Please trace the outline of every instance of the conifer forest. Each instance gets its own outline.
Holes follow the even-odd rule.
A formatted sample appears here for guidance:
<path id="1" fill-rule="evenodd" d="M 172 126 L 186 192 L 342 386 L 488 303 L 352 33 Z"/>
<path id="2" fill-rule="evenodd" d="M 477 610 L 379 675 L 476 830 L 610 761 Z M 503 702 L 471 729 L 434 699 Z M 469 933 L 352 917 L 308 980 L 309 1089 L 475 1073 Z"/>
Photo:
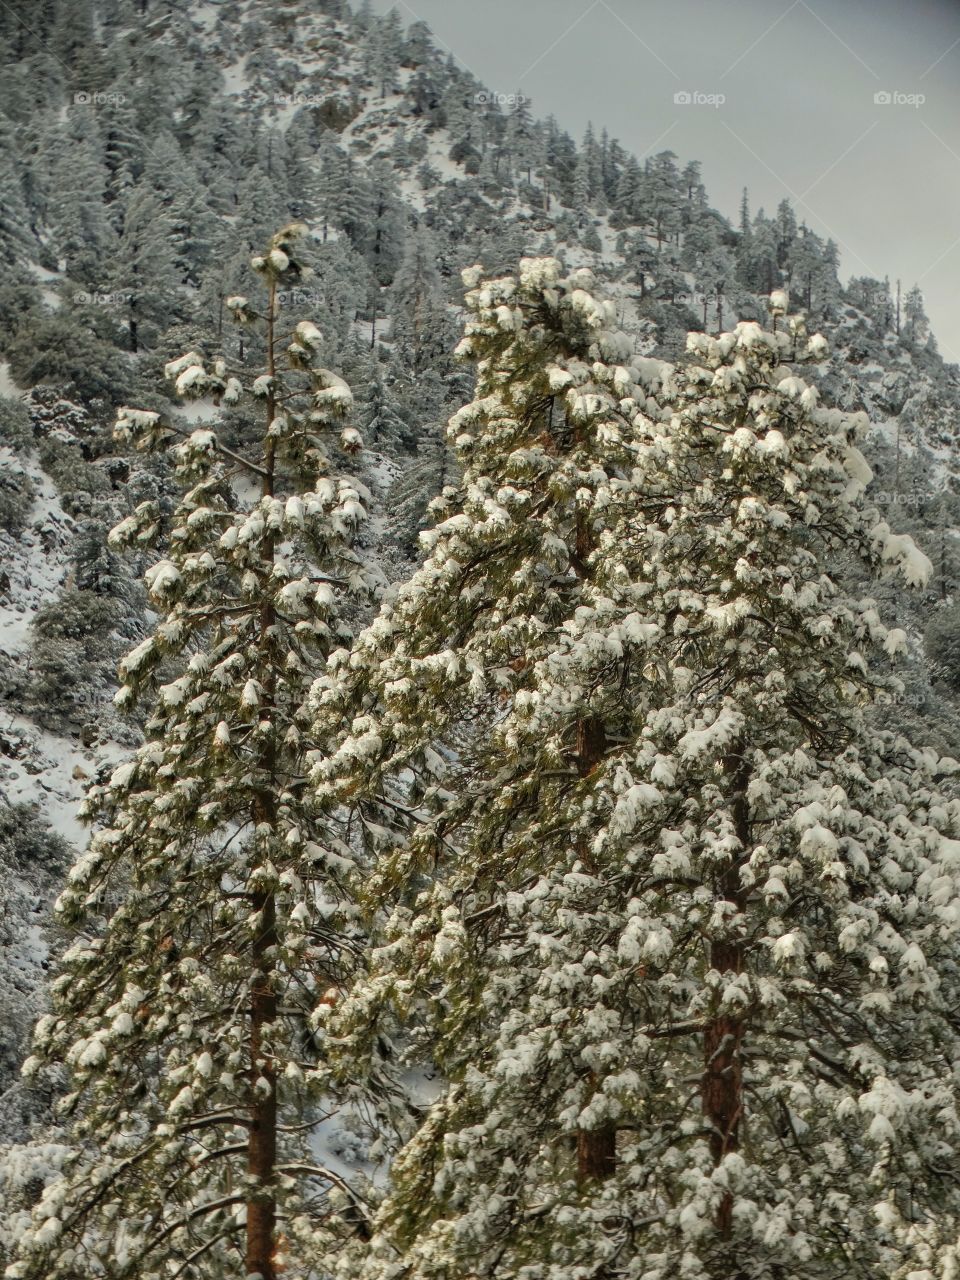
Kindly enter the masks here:
<path id="1" fill-rule="evenodd" d="M 960 367 L 940 353 L 921 281 L 869 275 L 798 199 L 715 207 L 704 183 L 708 161 L 658 146 L 637 155 L 596 118 L 584 131 L 480 80 L 407 5 L 337 0 L 0 0 L 0 1271 L 10 1280 L 960 1280 Z M 648 0 L 617 0 L 641 34 Z"/>

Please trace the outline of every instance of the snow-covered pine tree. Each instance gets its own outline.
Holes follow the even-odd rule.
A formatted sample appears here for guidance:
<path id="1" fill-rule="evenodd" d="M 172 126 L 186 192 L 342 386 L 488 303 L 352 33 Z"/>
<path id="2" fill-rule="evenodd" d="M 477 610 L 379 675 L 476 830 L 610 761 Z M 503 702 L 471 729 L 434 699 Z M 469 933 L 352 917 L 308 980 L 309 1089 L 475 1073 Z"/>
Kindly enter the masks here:
<path id="1" fill-rule="evenodd" d="M 87 115 L 72 113 L 69 131 L 54 134 L 49 145 L 50 187 L 49 220 L 56 239 L 57 250 L 71 279 L 98 289 L 102 288 L 103 262 L 110 262 L 116 246 L 116 235 L 106 215 L 105 204 L 108 176 L 103 159 L 101 140 Z"/>
<path id="2" fill-rule="evenodd" d="M 379 884 L 417 889 L 417 875 L 439 866 L 436 881 L 397 906 L 373 976 L 334 1017 L 362 1048 L 364 1020 L 386 1003 L 424 1020 L 426 1048 L 449 1083 L 397 1160 L 371 1243 L 341 1273 L 379 1278 L 622 1276 L 635 1280 L 819 1280 L 840 1275 L 889 1280 L 955 1276 L 960 1225 L 956 926 L 960 915 L 960 806 L 947 780 L 958 765 L 868 726 L 865 710 L 890 689 L 889 663 L 906 638 L 883 624 L 873 601 L 845 595 L 838 566 L 855 556 L 864 568 L 921 582 L 930 566 L 908 537 L 892 533 L 864 493 L 871 474 L 856 445 L 867 420 L 824 408 L 789 362 L 824 350 L 797 322 L 773 335 L 748 322 L 718 339 L 694 335 L 689 365 L 656 372 L 646 405 L 638 395 L 639 372 L 587 361 L 616 348 L 596 303 L 545 263 L 525 264 L 519 281 L 489 281 L 471 293 L 467 350 L 479 357 L 478 399 L 451 422 L 466 469 L 462 497 L 429 536 L 430 558 L 318 689 L 322 710 L 358 709 L 352 734 L 317 772 L 322 792 L 339 799 L 406 798 L 411 835 L 401 855 L 384 858 Z M 597 326 L 579 362 L 562 339 L 558 318 Z"/>
<path id="3" fill-rule="evenodd" d="M 419 549 L 419 535 L 429 524 L 428 511 L 433 498 L 443 493 L 444 489 L 456 479 L 450 447 L 446 440 L 442 425 L 438 424 L 433 430 L 429 425 L 419 435 L 415 456 L 406 460 L 402 470 L 387 495 L 390 534 L 401 553 L 416 561 Z"/>
<path id="4" fill-rule="evenodd" d="M 351 596 L 368 591 L 374 578 L 350 545 L 364 514 L 362 485 L 336 468 L 334 449 L 356 452 L 361 438 L 344 420 L 353 400 L 347 384 L 321 365 L 322 336 L 310 321 L 280 333 L 277 293 L 301 277 L 298 244 L 302 226 L 279 232 L 252 265 L 264 282 L 265 303 L 234 296 L 228 303 L 237 321 L 264 329 L 266 368 L 247 383 L 218 360 L 211 370 L 192 352 L 167 366 L 179 394 L 233 402 L 252 396 L 264 421 L 259 450 L 232 452 L 211 428 L 194 431 L 171 450 L 185 490 L 170 525 L 165 554 L 145 575 L 158 626 L 121 664 L 120 706 L 153 699 L 143 747 L 89 793 L 85 812 L 99 826 L 59 902 L 59 918 L 78 935 L 52 988 L 53 1011 L 39 1023 L 30 1071 L 65 1062 L 72 1084 L 63 1106 L 77 1148 L 74 1162 L 47 1190 L 24 1233 L 14 1277 L 197 1280 L 232 1274 L 273 1279 L 291 1259 L 298 1270 L 332 1182 L 309 1152 L 312 1045 L 307 1015 L 323 992 L 340 984 L 357 937 L 342 887 L 350 852 L 330 823 L 319 825 L 306 790 L 303 700 L 327 649 L 346 643 Z M 156 413 L 123 408 L 117 434 L 149 446 L 168 443 L 170 432 Z M 162 521 L 156 504 L 146 503 L 112 531 L 113 545 L 150 545 Z"/>
<path id="5" fill-rule="evenodd" d="M 903 333 L 907 340 L 921 346 L 928 339 L 930 332 L 929 322 L 925 312 L 923 295 L 918 285 L 914 285 L 906 294 L 904 306 L 904 320 Z"/>
<path id="6" fill-rule="evenodd" d="M 132 188 L 117 198 L 122 210 L 122 228 L 119 235 L 116 254 L 110 266 L 108 282 L 117 292 L 128 333 L 130 352 L 139 352 L 143 340 L 142 327 L 147 324 L 156 327 L 176 315 L 178 278 L 173 221 L 160 200 L 148 188 Z"/>
<path id="7" fill-rule="evenodd" d="M 11 130 L 3 129 L 0 133 L 0 223 L 0 258 L 9 269 L 28 256 L 32 248 L 29 216 L 20 171 L 17 166 L 16 153 Z"/>
<path id="8" fill-rule="evenodd" d="M 440 275 L 436 265 L 437 252 L 435 243 L 427 230 L 420 226 L 408 237 L 402 260 L 390 288 L 389 311 L 392 319 L 390 335 L 402 355 L 411 360 L 414 372 L 420 375 L 428 363 L 439 362 L 439 357 L 454 344 L 448 342 L 450 329 Z"/>
<path id="9" fill-rule="evenodd" d="M 414 876 L 463 839 L 472 852 L 462 865 L 477 870 L 470 856 L 504 858 L 504 883 L 524 881 L 537 850 L 504 854 L 503 841 L 512 843 L 513 805 L 523 814 L 534 798 L 526 780 L 542 766 L 550 777 L 578 778 L 592 770 L 602 749 L 591 719 L 571 706 L 560 762 L 542 763 L 542 742 L 520 757 L 501 735 L 505 704 L 525 705 L 537 665 L 550 657 L 578 606 L 602 523 L 630 489 L 629 415 L 640 405 L 656 411 L 638 370 L 624 367 L 631 343 L 612 329 L 613 307 L 594 298 L 592 273 L 581 269 L 564 278 L 554 259 L 524 259 L 519 276 L 480 283 L 480 267 L 464 273 L 470 317 L 460 353 L 477 361 L 476 399 L 451 419 L 447 434 L 464 472 L 461 485 L 441 493 L 434 510 L 448 518 L 426 537 L 429 559 L 354 648 L 331 657 L 330 675 L 317 685 L 320 740 L 340 738 L 338 750 L 316 767 L 321 792 L 328 800 L 356 798 L 372 820 L 367 829 L 375 848 L 391 846 L 423 796 L 412 844 L 397 866 L 383 868 L 383 883 Z M 470 1014 L 456 1020 L 431 1050 L 451 1077 L 471 1059 L 484 1031 Z M 666 366 L 645 360 L 642 376 L 655 389 Z M 583 1133 L 581 1164 L 590 1165 L 595 1138 Z M 412 934 L 400 949 L 419 952 L 422 936 Z M 355 721 L 350 735 L 339 734 L 344 716 Z M 437 891 L 445 907 L 450 901 L 443 881 Z"/>
<path id="10" fill-rule="evenodd" d="M 368 378 L 358 405 L 358 416 L 365 441 L 369 448 L 378 452 L 409 454 L 417 448 L 417 433 L 409 420 L 403 416 L 403 410 L 410 411 L 404 403 L 403 390 L 409 390 L 408 371 L 395 355 L 384 364 L 374 356 L 367 359 Z"/>

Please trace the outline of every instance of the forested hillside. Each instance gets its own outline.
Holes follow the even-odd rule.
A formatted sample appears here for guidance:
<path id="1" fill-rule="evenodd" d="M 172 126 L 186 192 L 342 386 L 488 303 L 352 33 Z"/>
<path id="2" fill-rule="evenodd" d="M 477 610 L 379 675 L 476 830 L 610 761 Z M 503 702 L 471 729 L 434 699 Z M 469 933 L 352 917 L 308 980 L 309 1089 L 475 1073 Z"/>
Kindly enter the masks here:
<path id="1" fill-rule="evenodd" d="M 829 786 L 847 787 L 869 832 L 849 824 L 849 840 L 891 849 L 905 902 L 931 831 L 950 839 L 951 782 L 936 782 L 935 753 L 960 756 L 960 369 L 943 361 L 913 282 L 842 277 L 839 248 L 802 223 L 789 202 L 728 217 L 711 206 L 696 157 L 630 155 L 598 122 L 575 140 L 522 94 L 494 94 L 438 49 L 425 25 L 337 0 L 44 0 L 0 9 L 0 758 L 0 1133 L 8 1214 L 0 1245 L 9 1259 L 43 1186 L 70 1157 L 57 1069 L 20 1079 L 34 1021 L 49 1005 L 48 973 L 61 962 L 96 1016 L 120 1017 L 120 1001 L 88 986 L 89 911 L 153 865 L 159 883 L 189 884 L 223 983 L 233 981 L 231 888 L 247 880 L 271 941 L 257 952 L 250 991 L 292 1064 L 291 1130 L 313 1126 L 278 1200 L 294 1260 L 349 1237 L 343 1275 L 548 1277 L 841 1275 L 806 1267 L 804 1232 L 847 1242 L 839 1208 L 829 1224 L 764 1206 L 760 1269 L 722 1272 L 724 1255 L 685 1255 L 675 1239 L 718 1217 L 728 1239 L 735 1191 L 756 1207 L 770 1188 L 685 1182 L 676 1155 L 642 1127 L 684 1076 L 667 1054 L 642 1105 L 627 1061 L 603 1058 L 611 1027 L 584 1030 L 577 1049 L 635 1123 L 571 1137 L 569 1116 L 592 1104 L 555 1064 L 540 1079 L 553 1129 L 600 1182 L 630 1148 L 651 1184 L 610 1189 L 608 1251 L 596 1251 L 597 1205 L 585 1210 L 522 1123 L 530 1098 L 510 1091 L 542 1024 L 658 965 L 675 986 L 617 1007 L 664 1036 L 711 1000 L 694 960 L 665 936 L 699 895 L 685 823 L 704 823 L 717 847 L 752 834 L 694 814 L 717 752 L 731 777 L 748 713 L 729 710 L 763 646 L 737 658 L 717 707 L 670 726 L 671 671 L 722 669 L 733 651 L 715 638 L 688 646 L 670 629 L 720 582 L 745 581 L 760 613 L 781 587 L 758 578 L 767 555 L 795 566 L 796 613 L 812 623 L 786 664 L 805 694 L 756 711 L 771 760 L 776 716 L 809 729 L 823 755 L 756 783 L 772 809 L 803 800 L 807 851 L 829 863 Z M 310 986 L 281 1008 L 267 1000 L 273 965 L 322 953 L 323 982 L 343 992 L 368 968 L 362 939 L 379 911 L 398 970 L 351 995 L 334 1036 L 343 1054 L 301 1096 L 297 1044 L 323 991 Z M 211 1242 L 178 1237 L 180 1268 L 140 1255 L 151 1211 L 147 1195 L 118 1243 L 47 1253 L 11 1275 L 242 1276 L 226 1228 Z M 628 927 L 604 870 L 648 807 L 676 840 L 656 856 L 682 882 L 672 903 L 636 886 Z M 764 1056 L 755 1084 L 794 1177 L 813 1194 L 800 1114 L 809 1095 L 821 1124 L 849 1083 L 843 1073 L 797 1085 L 789 1107 Z M 814 448 L 701 450 L 695 430 L 743 428 L 746 369 Z M 788 516 L 743 553 L 718 541 L 696 571 L 683 536 L 743 497 L 730 477 Z M 445 1008 L 416 1014 L 437 1036 L 371 1025 L 419 964 L 410 936 L 454 967 Z M 863 1034 L 863 1058 L 900 1034 L 917 1060 L 949 1052 L 955 1016 L 907 1018 L 900 1005 Z M 188 1092 L 187 1056 L 240 1035 L 229 1016 L 200 1031 L 187 994 L 160 987 L 188 1029 L 159 1074 Z M 377 1219 L 384 1152 L 409 1139 L 442 1078 L 466 1082 L 437 1120 L 449 1142 L 423 1131 L 400 1164 L 399 1190 Z M 516 923 L 514 941 L 488 953 L 482 982 L 462 958 L 464 898 L 477 912 Z M 257 857 L 194 876 L 198 840 L 235 834 L 250 807 L 259 814 Z M 825 889 L 806 940 L 764 917 L 777 956 L 828 951 L 838 899 Z M 548 955 L 540 988 L 520 974 L 540 942 L 541 901 L 581 923 Z M 920 896 L 911 917 L 946 992 L 954 979 L 937 909 Z M 148 960 L 178 960 L 176 891 L 153 901 Z M 929 1278 L 898 1236 L 848 1274 Z M 168 1202 L 192 1213 L 182 1185 L 183 1131 L 177 1129 L 151 1173 Z M 125 835 L 73 876 L 56 918 L 51 907 L 88 839 L 78 813 L 84 794 L 87 821 Z M 116 1121 L 117 1096 L 137 1085 L 118 1068 L 111 1087 L 93 1082 L 84 1137 Z M 612 743 L 634 741 L 622 701 L 652 710 L 643 749 L 603 774 Z M 864 1153 L 827 1163 L 831 1196 L 877 1173 Z M 811 1017 L 825 1028 L 862 977 L 852 961 Z M 624 1231 L 660 1217 L 643 1269 L 624 1268 Z M 295 845 L 324 851 L 275 889 L 261 873 Z M 933 751 L 915 759 L 893 745 L 852 760 L 857 734 L 900 735 Z M 770 838 L 767 907 L 801 874 Z M 494 816 L 542 787 L 542 809 L 507 837 Z M 903 1155 L 919 1196 L 952 1154 Z M 602 770 L 589 805 L 542 781 L 571 770 L 581 783 Z M 473 1031 L 496 1064 L 483 1084 L 455 1034 Z M 861 496 L 850 449 L 870 464 L 873 523 L 850 510 Z M 598 706 L 557 728 L 569 689 L 590 689 Z M 895 906 L 869 897 L 875 917 L 903 925 L 903 955 L 918 945 Z M 578 515 L 567 529 L 566 501 L 610 514 L 603 536 Z M 527 850 L 542 845 L 560 860 L 537 888 Z M 708 478 L 679 516 L 668 498 L 702 469 Z M 467 869 L 430 890 L 449 841 Z M 59 1023 L 40 1051 L 49 1067 L 70 1055 Z M 588 965 L 619 932 L 622 972 Z M 639 467 L 649 468 L 650 507 L 628 508 Z M 810 995 L 799 978 L 769 993 L 770 1007 Z M 486 1024 L 500 1001 L 515 1014 L 498 1043 Z M 458 1178 L 480 1186 L 485 1212 L 457 1201 Z M 311 934 L 297 913 L 301 893 L 325 923 Z M 862 723 L 847 707 L 846 679 L 862 687 Z M 267 806 L 261 774 L 283 779 L 277 808 Z M 605 421 L 643 415 L 637 441 Z M 859 933 L 869 969 L 887 943 Z M 397 1239 L 409 1242 L 408 1270 L 390 1270 Z M 926 1008 L 918 968 L 903 999 Z M 714 1051 L 734 1033 L 713 1010 Z M 534 436 L 502 426 L 547 414 Z M 716 954 L 714 970 L 743 970 L 743 957 Z M 562 429 L 553 402 L 581 396 Z M 562 872 L 556 828 L 578 855 Z M 136 798 L 167 796 L 163 822 Z M 348 1261 L 373 1233 L 375 1261 Z M 652 573 L 642 600 L 623 584 Z M 563 1229 L 545 1246 L 539 1215 Z M 494 375 L 509 351 L 511 391 Z M 799 566 L 807 547 L 826 577 Z M 212 1083 L 204 1106 L 228 1112 Z M 261 726 L 283 723 L 282 750 Z M 266 1123 L 254 1097 L 244 1124 Z M 535 699 L 523 681 L 548 671 Z M 132 989 L 151 990 L 147 960 Z M 97 1200 L 96 1163 L 82 1191 Z M 476 577 L 449 574 L 466 556 Z"/>

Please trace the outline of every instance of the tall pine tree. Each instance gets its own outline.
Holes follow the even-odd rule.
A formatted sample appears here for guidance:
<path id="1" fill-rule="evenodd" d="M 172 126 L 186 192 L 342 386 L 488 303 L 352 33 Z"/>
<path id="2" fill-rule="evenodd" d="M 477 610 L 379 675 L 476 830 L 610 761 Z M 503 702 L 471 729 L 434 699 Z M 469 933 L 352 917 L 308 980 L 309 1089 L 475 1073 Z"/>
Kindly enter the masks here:
<path id="1" fill-rule="evenodd" d="M 361 485 L 337 469 L 335 450 L 357 450 L 360 436 L 342 422 L 353 401 L 345 383 L 321 365 L 322 336 L 309 321 L 282 335 L 276 294 L 301 276 L 296 225 L 278 233 L 254 264 L 266 296 L 259 306 L 239 295 L 228 302 L 237 319 L 262 330 L 267 362 L 259 375 L 244 384 L 220 360 L 209 370 L 193 352 L 167 366 L 180 395 L 253 402 L 263 423 L 258 447 L 235 453 L 209 428 L 192 432 L 171 450 L 184 491 L 170 524 L 164 556 L 145 575 L 158 622 L 154 633 L 122 661 L 119 705 L 147 704 L 146 740 L 134 757 L 90 790 L 85 813 L 98 827 L 58 903 L 59 919 L 77 935 L 52 989 L 52 1011 L 40 1022 L 29 1070 L 65 1062 L 72 1086 L 61 1107 L 76 1146 L 75 1158 L 37 1206 L 11 1275 L 47 1280 L 99 1276 L 117 1280 L 195 1280 L 241 1274 L 274 1280 L 286 1264 L 304 1270 L 331 1186 L 342 1180 L 310 1155 L 310 1092 L 319 1075 L 307 1016 L 324 992 L 336 990 L 350 964 L 357 935 L 342 888 L 351 853 L 332 825 L 319 823 L 305 790 L 306 746 L 303 700 L 324 653 L 349 639 L 343 611 L 373 580 L 350 544 L 364 517 Z M 113 545 L 150 545 L 164 522 L 155 503 L 145 503 L 112 532 Z M 147 445 L 167 444 L 170 432 L 156 413 L 124 408 L 117 433 Z"/>

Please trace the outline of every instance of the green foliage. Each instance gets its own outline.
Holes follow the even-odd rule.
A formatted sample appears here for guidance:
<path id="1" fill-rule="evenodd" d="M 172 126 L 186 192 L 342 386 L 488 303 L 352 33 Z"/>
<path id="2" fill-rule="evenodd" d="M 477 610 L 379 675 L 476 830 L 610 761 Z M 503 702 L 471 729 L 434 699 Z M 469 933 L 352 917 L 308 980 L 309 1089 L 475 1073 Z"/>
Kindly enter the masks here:
<path id="1" fill-rule="evenodd" d="M 43 382 L 66 388 L 85 400 L 103 399 L 115 405 L 123 402 L 128 396 L 132 383 L 131 369 L 124 357 L 109 345 L 81 326 L 70 315 L 57 313 L 40 316 L 36 324 L 17 333 L 7 347 L 6 354 L 15 381 L 26 388 Z"/>
<path id="2" fill-rule="evenodd" d="M 8 446 L 15 452 L 22 453 L 33 447 L 34 441 L 29 411 L 21 400 L 5 396 L 0 396 L 0 443 Z"/>
<path id="3" fill-rule="evenodd" d="M 39 463 L 55 483 L 64 509 L 68 514 L 73 515 L 90 511 L 92 503 L 96 496 L 110 493 L 111 485 L 108 477 L 103 470 L 85 460 L 82 448 L 78 445 L 65 442 L 54 437 L 48 437 L 42 441 L 39 447 Z"/>
<path id="4" fill-rule="evenodd" d="M 924 632 L 924 650 L 932 665 L 931 676 L 936 682 L 941 682 L 955 694 L 960 694 L 960 605 L 955 604 L 934 613 Z"/>
<path id="5" fill-rule="evenodd" d="M 67 586 L 54 601 L 39 610 L 33 621 L 28 695 L 36 720 L 45 726 L 56 729 L 79 724 L 96 716 L 98 707 L 104 702 L 118 652 L 114 631 L 120 616 L 120 606 L 115 599 Z"/>
<path id="6" fill-rule="evenodd" d="M 4 466 L 0 463 L 0 528 L 14 535 L 19 534 L 24 527 L 35 497 L 35 488 L 29 476 L 21 469 Z"/>
<path id="7" fill-rule="evenodd" d="M 6 874 L 20 874 L 30 877 L 59 875 L 64 869 L 69 851 L 66 841 L 51 828 L 34 805 L 19 803 L 0 807 L 0 862 Z"/>
<path id="8" fill-rule="evenodd" d="M 39 293 L 36 282 L 15 272 L 4 276 L 0 283 L 0 333 L 3 337 L 5 346 L 18 335 L 26 335 L 42 320 L 44 313 L 41 307 Z"/>
<path id="9" fill-rule="evenodd" d="M 429 525 L 429 509 L 432 502 L 442 495 L 447 486 L 454 483 L 458 470 L 452 451 L 440 433 L 427 432 L 420 438 L 416 455 L 406 461 L 400 474 L 390 489 L 386 503 L 391 534 L 401 551 L 411 559 L 416 559 L 420 552 L 419 536 Z"/>
<path id="10" fill-rule="evenodd" d="M 50 924 L 48 909 L 54 885 L 62 877 L 68 861 L 68 845 L 52 829 L 35 806 L 27 803 L 0 804 L 0 1092 L 13 1085 L 28 1042 L 30 1025 L 41 1004 L 42 969 L 39 973 L 30 949 L 38 944 L 38 927 Z M 26 745 L 5 735 L 4 747 L 20 752 Z"/>

